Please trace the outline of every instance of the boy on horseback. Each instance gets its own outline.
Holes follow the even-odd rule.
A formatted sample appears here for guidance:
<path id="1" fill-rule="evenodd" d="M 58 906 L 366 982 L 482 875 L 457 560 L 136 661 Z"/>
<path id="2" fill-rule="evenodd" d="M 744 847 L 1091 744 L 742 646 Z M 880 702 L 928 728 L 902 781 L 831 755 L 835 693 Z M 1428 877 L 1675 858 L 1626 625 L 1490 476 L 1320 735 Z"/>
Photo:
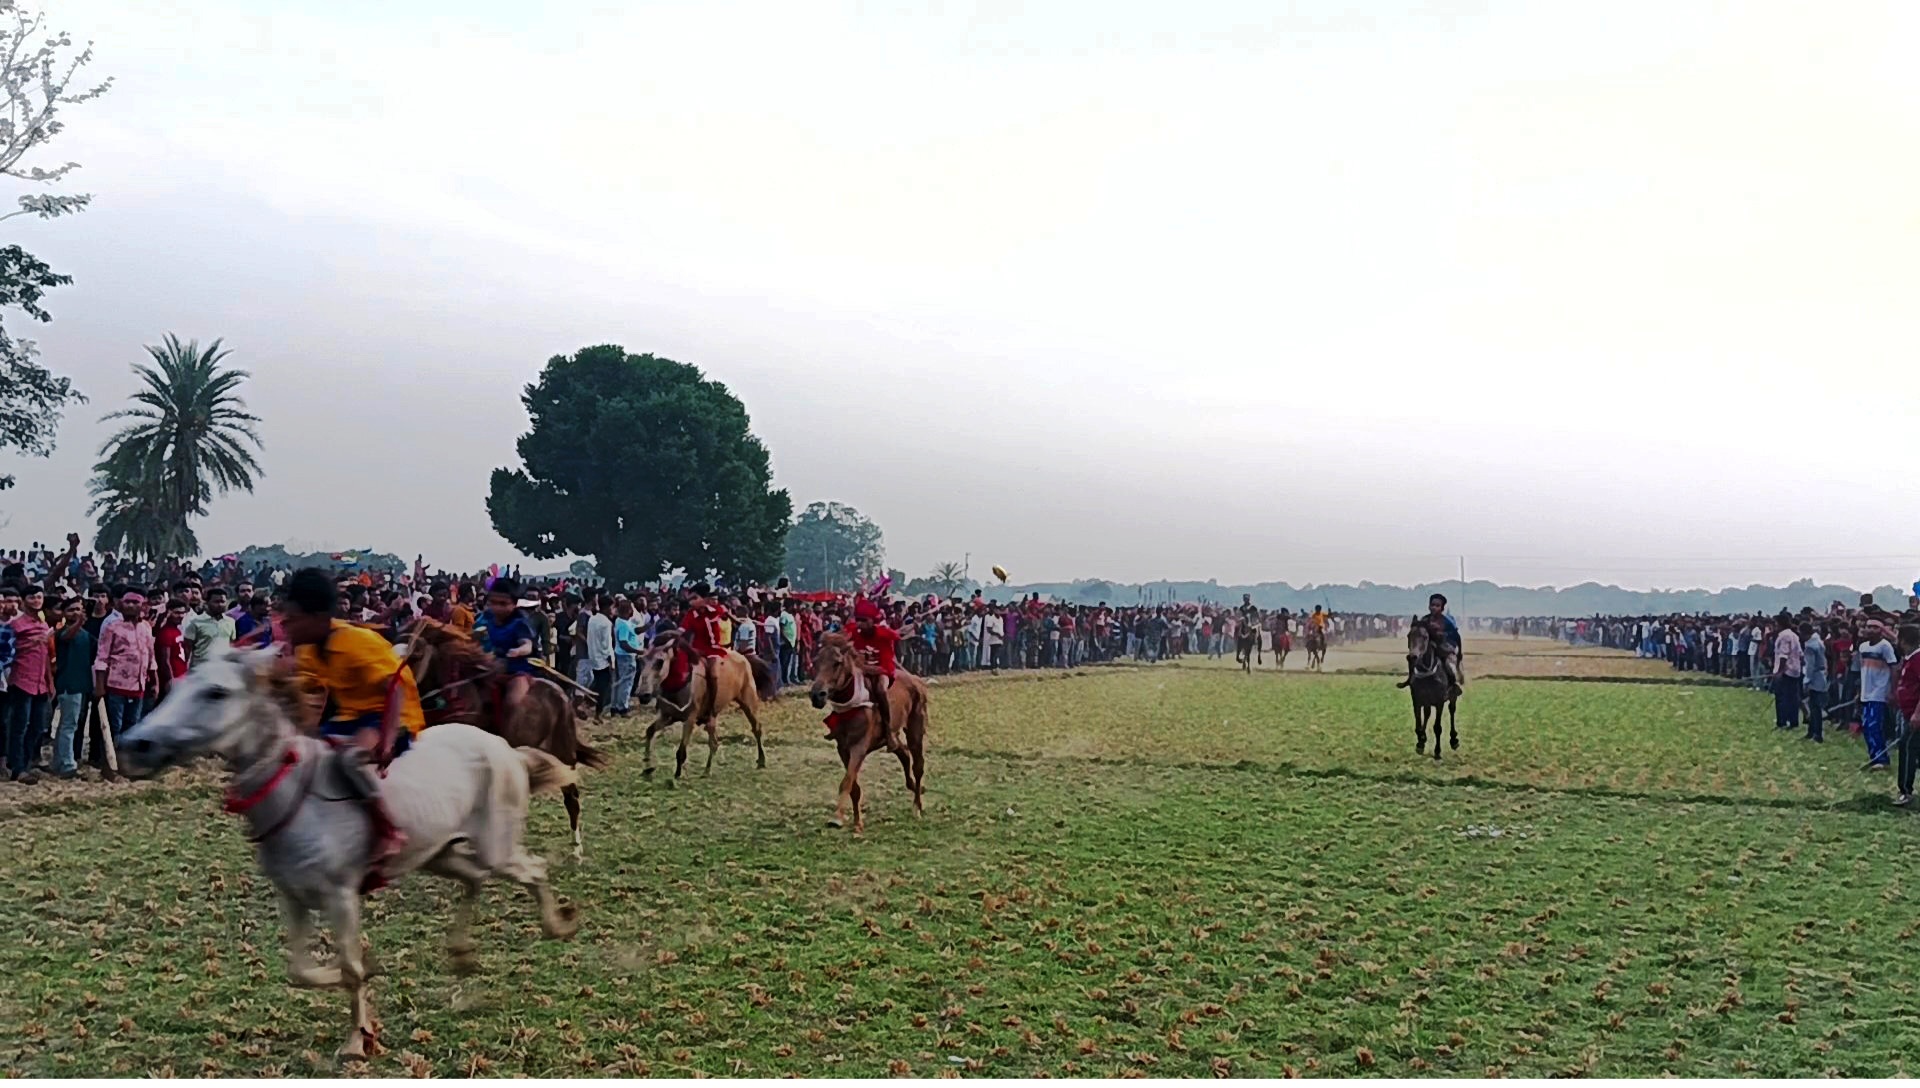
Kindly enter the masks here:
<path id="1" fill-rule="evenodd" d="M 482 641 L 500 662 L 503 678 L 502 683 L 505 718 L 513 719 L 526 698 L 534 671 L 531 661 L 536 645 L 536 636 L 529 622 L 520 611 L 518 601 L 519 586 L 511 578 L 504 576 L 495 579 L 488 592 L 486 606 L 475 628 Z"/>
<path id="2" fill-rule="evenodd" d="M 1429 600 L 1429 611 L 1426 621 L 1431 639 L 1435 639 L 1441 647 L 1440 658 L 1455 695 L 1464 690 L 1464 678 L 1461 666 L 1463 647 L 1460 632 L 1454 620 L 1446 614 L 1447 599 L 1443 594 L 1433 593 Z"/>
<path id="3" fill-rule="evenodd" d="M 705 678 L 705 696 L 696 718 L 696 724 L 704 726 L 712 721 L 715 711 L 713 702 L 716 685 L 714 659 L 726 657 L 727 649 L 722 630 L 722 612 L 712 599 L 713 590 L 707 582 L 698 582 L 689 587 L 690 603 L 679 624 L 684 639 L 690 647 Z"/>
<path id="4" fill-rule="evenodd" d="M 888 692 L 897 670 L 897 648 L 900 637 L 884 620 L 879 608 L 870 597 L 860 597 L 853 606 L 853 619 L 848 634 L 854 648 L 862 657 L 874 707 L 880 717 L 889 750 L 897 752 L 904 750 L 904 743 L 892 718 Z"/>
<path id="5" fill-rule="evenodd" d="M 341 766 L 367 804 L 374 831 L 374 870 L 403 845 L 404 838 L 391 819 L 382 800 L 380 782 L 384 767 L 405 752 L 426 723 L 412 673 L 396 656 L 392 646 L 375 631 L 335 618 L 340 596 L 332 579 L 318 568 L 304 568 L 287 579 L 283 628 L 303 681 L 327 694 L 319 732 L 341 743 Z"/>

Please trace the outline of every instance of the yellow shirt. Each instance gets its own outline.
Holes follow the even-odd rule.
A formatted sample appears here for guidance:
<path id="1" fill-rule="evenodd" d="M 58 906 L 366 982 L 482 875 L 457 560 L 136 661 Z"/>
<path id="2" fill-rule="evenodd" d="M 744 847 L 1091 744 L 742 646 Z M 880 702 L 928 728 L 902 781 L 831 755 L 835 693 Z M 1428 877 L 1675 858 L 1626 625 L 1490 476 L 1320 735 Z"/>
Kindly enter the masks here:
<path id="1" fill-rule="evenodd" d="M 728 648 L 732 646 L 733 622 L 729 616 L 723 614 L 719 620 L 719 644 L 721 648 Z"/>
<path id="2" fill-rule="evenodd" d="M 343 721 L 385 715 L 391 687 L 397 679 L 400 692 L 399 724 L 416 737 L 425 725 L 416 684 L 410 670 L 403 667 L 392 646 L 376 632 L 335 619 L 328 637 L 321 646 L 305 645 L 296 648 L 296 663 L 303 677 L 315 686 L 325 689 L 334 704 L 334 720 Z"/>

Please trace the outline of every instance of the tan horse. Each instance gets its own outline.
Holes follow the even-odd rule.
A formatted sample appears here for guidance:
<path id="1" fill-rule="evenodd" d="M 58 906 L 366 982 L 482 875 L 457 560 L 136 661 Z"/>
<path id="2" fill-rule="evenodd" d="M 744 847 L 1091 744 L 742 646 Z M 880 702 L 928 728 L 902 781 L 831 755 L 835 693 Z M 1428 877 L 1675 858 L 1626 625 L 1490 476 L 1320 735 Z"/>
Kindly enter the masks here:
<path id="1" fill-rule="evenodd" d="M 581 740 L 571 701 L 556 682 L 535 676 L 511 721 L 507 720 L 498 662 L 482 644 L 452 627 L 423 617 L 413 625 L 400 653 L 414 674 L 427 724 L 467 722 L 505 739 L 510 746 L 532 748 L 547 753 L 569 768 L 605 769 L 609 761 L 606 755 Z M 584 856 L 580 791 L 576 781 L 560 790 L 569 818 L 576 861 Z"/>
<path id="2" fill-rule="evenodd" d="M 648 726 L 644 741 L 643 777 L 654 774 L 652 747 L 654 736 L 676 722 L 683 726 L 676 756 L 675 779 L 682 776 L 694 727 L 705 727 L 709 751 L 703 774 L 709 774 L 718 745 L 716 716 L 729 706 L 737 706 L 748 720 L 756 747 L 758 768 L 766 768 L 762 728 L 757 716 L 762 702 L 777 698 L 778 682 L 767 662 L 729 650 L 721 657 L 701 659 L 678 633 L 662 634 L 640 660 L 636 699 L 642 706 L 658 701 L 658 718 Z"/>
<path id="3" fill-rule="evenodd" d="M 853 813 L 853 831 L 864 831 L 864 815 L 859 773 L 867 755 L 886 746 L 885 728 L 876 709 L 867 699 L 868 684 L 859 652 L 843 634 L 826 635 L 816 656 L 816 670 L 809 696 L 815 708 L 833 707 L 829 728 L 845 769 L 831 826 L 844 827 L 849 802 Z M 889 715 L 898 723 L 906 746 L 898 753 L 916 815 L 924 815 L 925 742 L 928 724 L 929 694 L 923 680 L 904 670 L 897 670 L 887 693 Z"/>

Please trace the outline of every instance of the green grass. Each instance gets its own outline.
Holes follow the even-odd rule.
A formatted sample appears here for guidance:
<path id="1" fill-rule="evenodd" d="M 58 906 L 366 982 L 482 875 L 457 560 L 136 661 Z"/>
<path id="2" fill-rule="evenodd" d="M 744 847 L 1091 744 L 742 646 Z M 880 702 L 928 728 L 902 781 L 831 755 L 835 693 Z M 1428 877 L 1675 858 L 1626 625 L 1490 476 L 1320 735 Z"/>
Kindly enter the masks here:
<path id="1" fill-rule="evenodd" d="M 893 764 L 873 765 L 865 839 L 824 827 L 839 770 L 811 712 L 791 701 L 776 712 L 766 772 L 752 771 L 750 748 L 724 746 L 713 777 L 672 787 L 641 779 L 631 738 L 613 738 L 619 763 L 588 783 L 588 864 L 567 863 L 561 807 L 543 798 L 529 833 L 586 921 L 573 944 L 539 943 L 529 903 L 503 888 L 489 893 L 478 928 L 483 974 L 453 978 L 439 949 L 449 888 L 414 878 L 369 900 L 385 1054 L 350 1073 L 571 1075 L 1308 1074 L 1882 1075 L 1906 1070 L 1920 1018 L 1907 958 L 1920 924 L 1900 877 L 1914 869 L 1914 827 L 1884 806 L 1885 780 L 1857 774 L 1858 746 L 1777 740 L 1764 697 L 1734 690 L 1486 681 L 1463 702 L 1463 748 L 1439 766 L 1415 756 L 1404 696 L 1378 677 L 1274 677 L 1167 668 L 936 686 L 927 819 L 913 819 Z M 205 784 L 109 795 L 0 817 L 1 891 L 15 922 L 0 949 L 0 1040 L 11 1066 L 36 1074 L 326 1074 L 344 1025 L 344 999 L 286 987 L 277 917 L 240 834 Z"/>

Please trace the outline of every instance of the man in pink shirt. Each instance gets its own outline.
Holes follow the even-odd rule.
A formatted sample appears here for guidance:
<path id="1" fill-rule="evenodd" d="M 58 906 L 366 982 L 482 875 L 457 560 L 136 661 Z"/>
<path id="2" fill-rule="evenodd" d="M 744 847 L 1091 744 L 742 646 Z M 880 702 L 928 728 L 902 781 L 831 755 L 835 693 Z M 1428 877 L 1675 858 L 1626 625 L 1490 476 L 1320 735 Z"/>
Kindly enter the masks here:
<path id="1" fill-rule="evenodd" d="M 30 785 L 38 782 L 33 766 L 47 733 L 52 704 L 52 630 L 39 615 L 45 600 L 42 589 L 32 585 L 21 593 L 24 609 L 9 622 L 15 637 L 15 656 L 4 704 L 7 773 L 14 781 Z"/>
<path id="2" fill-rule="evenodd" d="M 102 628 L 94 669 L 95 698 L 104 698 L 109 732 L 115 738 L 138 723 L 142 715 L 144 695 L 156 684 L 157 676 L 153 631 L 142 619 L 146 599 L 139 593 L 129 590 L 119 601 L 119 611 L 122 621 Z"/>

